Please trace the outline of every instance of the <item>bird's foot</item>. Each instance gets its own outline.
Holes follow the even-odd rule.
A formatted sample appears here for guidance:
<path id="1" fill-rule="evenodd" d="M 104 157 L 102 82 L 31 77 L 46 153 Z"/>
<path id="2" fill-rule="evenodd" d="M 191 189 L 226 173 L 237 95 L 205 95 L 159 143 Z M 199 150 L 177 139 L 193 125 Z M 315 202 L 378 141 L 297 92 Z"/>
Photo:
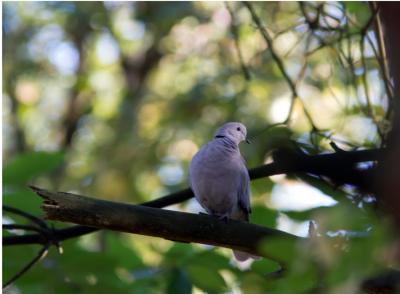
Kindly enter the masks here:
<path id="1" fill-rule="evenodd" d="M 224 214 L 217 219 L 217 221 L 223 220 L 225 218 L 228 225 L 229 223 L 229 216 L 228 218 L 229 214 L 227 213 Z"/>
<path id="2" fill-rule="evenodd" d="M 229 224 L 229 216 L 228 218 L 229 214 L 228 213 L 222 214 L 224 215 L 211 214 L 200 212 L 199 213 L 199 214 L 204 215 L 206 215 L 214 217 L 220 217 L 215 221 L 219 221 L 225 218 L 227 223 Z"/>

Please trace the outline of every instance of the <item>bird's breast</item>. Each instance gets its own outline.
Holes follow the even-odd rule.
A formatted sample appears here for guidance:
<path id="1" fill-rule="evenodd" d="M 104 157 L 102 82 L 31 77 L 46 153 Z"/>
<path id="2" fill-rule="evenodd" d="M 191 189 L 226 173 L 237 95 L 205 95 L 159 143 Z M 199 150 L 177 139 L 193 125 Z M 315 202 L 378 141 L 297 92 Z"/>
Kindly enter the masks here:
<path id="1" fill-rule="evenodd" d="M 214 150 L 211 148 L 205 148 L 205 150 L 201 149 L 193 158 L 189 168 L 191 185 L 198 201 L 209 213 L 218 213 L 222 214 L 227 213 L 233 213 L 236 209 L 238 202 L 237 193 L 238 189 L 239 169 L 234 163 L 234 158 L 232 158 L 232 153 L 229 157 L 220 150 Z"/>

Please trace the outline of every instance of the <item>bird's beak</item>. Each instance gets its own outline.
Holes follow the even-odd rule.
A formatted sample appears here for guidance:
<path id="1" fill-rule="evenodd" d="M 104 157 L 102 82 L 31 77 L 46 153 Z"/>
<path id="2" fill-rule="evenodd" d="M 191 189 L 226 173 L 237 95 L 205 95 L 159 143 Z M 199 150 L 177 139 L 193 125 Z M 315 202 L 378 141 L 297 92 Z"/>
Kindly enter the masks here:
<path id="1" fill-rule="evenodd" d="M 250 144 L 250 141 L 246 138 L 248 137 L 245 137 L 245 141 L 249 144 Z"/>

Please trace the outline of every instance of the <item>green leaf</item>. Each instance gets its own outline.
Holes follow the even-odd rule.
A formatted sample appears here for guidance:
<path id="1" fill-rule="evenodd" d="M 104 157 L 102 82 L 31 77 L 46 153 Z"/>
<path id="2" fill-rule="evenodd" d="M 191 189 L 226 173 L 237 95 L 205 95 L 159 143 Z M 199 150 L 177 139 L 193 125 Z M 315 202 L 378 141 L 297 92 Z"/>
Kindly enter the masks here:
<path id="1" fill-rule="evenodd" d="M 193 259 L 190 260 L 191 263 L 195 263 L 200 264 L 214 268 L 215 270 L 226 269 L 231 269 L 231 266 L 229 265 L 230 259 L 218 253 L 214 250 L 208 250 L 196 255 Z"/>
<path id="2" fill-rule="evenodd" d="M 272 210 L 267 208 L 264 206 L 253 206 L 252 209 L 251 222 L 257 224 L 265 226 L 272 228 L 276 228 L 277 223 L 278 213 L 276 210 Z"/>
<path id="3" fill-rule="evenodd" d="M 164 258 L 164 262 L 173 266 L 181 266 L 186 260 L 194 255 L 193 249 L 191 245 L 177 242 L 174 243 L 174 244 L 165 255 Z"/>
<path id="4" fill-rule="evenodd" d="M 359 23 L 363 26 L 366 24 L 371 16 L 371 10 L 368 5 L 368 4 L 360 2 L 352 1 L 348 1 L 350 2 L 346 2 L 346 8 L 348 12 L 354 14 L 357 21 Z M 351 26 L 350 28 L 357 32 L 357 27 L 355 26 Z M 359 28 L 358 31 L 360 30 Z"/>
<path id="5" fill-rule="evenodd" d="M 129 268 L 130 270 L 142 268 L 146 268 L 141 258 L 137 255 L 132 246 L 127 246 L 127 245 L 124 239 L 127 239 L 125 235 L 114 233 L 116 232 L 107 231 L 106 239 L 107 245 L 107 252 L 115 256 L 119 259 L 118 266 L 121 267 Z"/>
<path id="6" fill-rule="evenodd" d="M 74 252 L 70 251 L 66 254 L 60 255 L 59 257 L 62 261 L 65 267 L 66 273 L 68 269 L 70 275 L 76 278 L 84 278 L 81 273 L 96 272 L 100 272 L 115 268 L 118 264 L 118 260 L 115 256 L 108 254 L 95 252 L 91 252 L 80 250 L 74 250 Z M 74 258 L 69 257 L 74 253 Z"/>
<path id="7" fill-rule="evenodd" d="M 44 212 L 39 208 L 43 203 L 42 198 L 36 195 L 33 191 L 26 189 L 27 190 L 22 190 L 9 193 L 5 192 L 2 197 L 3 205 L 10 206 L 31 214 L 39 217 L 44 216 Z M 17 215 L 9 213 L 9 214 L 14 220 L 22 218 L 17 216 Z M 24 222 L 25 223 L 27 219 L 23 218 Z"/>
<path id="8" fill-rule="evenodd" d="M 10 184 L 24 182 L 32 177 L 51 171 L 62 163 L 64 158 L 64 153 L 60 152 L 56 153 L 38 152 L 34 152 L 36 153 L 23 154 L 16 157 L 3 168 L 3 184 Z"/>
<path id="9" fill-rule="evenodd" d="M 261 252 L 266 258 L 271 257 L 283 264 L 287 264 L 294 260 L 296 254 L 295 249 L 296 239 L 288 238 L 268 238 L 261 241 L 258 246 Z"/>
<path id="10" fill-rule="evenodd" d="M 293 144 L 291 140 L 292 131 L 286 127 L 280 126 L 272 128 L 269 129 L 263 134 L 263 138 L 264 142 L 262 142 L 260 148 L 263 148 L 263 150 L 271 150 L 285 148 L 289 148 L 293 146 Z"/>
<path id="11" fill-rule="evenodd" d="M 227 286 L 222 276 L 218 272 L 218 271 L 211 267 L 206 266 L 201 264 L 193 264 L 188 268 L 188 272 L 190 279 L 195 286 L 207 292 L 215 293 L 224 292 Z"/>
<path id="12" fill-rule="evenodd" d="M 266 291 L 266 286 L 270 285 L 267 283 L 263 277 L 263 275 L 253 271 L 247 271 L 244 273 L 244 277 L 241 283 L 241 287 L 242 293 L 262 294 L 263 293 L 277 293 L 274 291 Z"/>
<path id="13" fill-rule="evenodd" d="M 315 265 L 309 260 L 304 260 L 302 266 L 297 268 L 297 270 L 289 271 L 286 279 L 290 293 L 308 293 L 312 292 L 311 289 L 316 287 L 317 274 L 317 270 Z M 293 262 L 296 263 L 297 261 Z"/>
<path id="14" fill-rule="evenodd" d="M 189 279 L 186 272 L 177 269 L 173 271 L 173 275 L 167 287 L 167 289 L 166 293 L 169 294 L 191 294 L 192 292 L 192 284 Z"/>
<path id="15" fill-rule="evenodd" d="M 253 262 L 251 266 L 252 270 L 253 270 L 263 275 L 266 274 L 276 271 L 280 269 L 280 266 L 276 263 L 268 259 L 264 258 L 259 261 L 255 262 Z"/>

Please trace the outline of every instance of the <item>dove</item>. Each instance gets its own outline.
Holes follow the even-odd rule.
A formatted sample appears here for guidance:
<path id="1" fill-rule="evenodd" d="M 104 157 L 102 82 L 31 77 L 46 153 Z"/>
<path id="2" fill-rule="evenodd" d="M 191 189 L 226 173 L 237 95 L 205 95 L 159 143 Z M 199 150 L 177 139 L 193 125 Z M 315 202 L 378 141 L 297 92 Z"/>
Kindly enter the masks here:
<path id="1" fill-rule="evenodd" d="M 246 136 L 247 133 L 246 128 L 243 124 L 236 122 L 230 122 L 219 128 L 213 140 L 205 144 L 194 156 L 191 161 L 189 168 L 189 180 L 191 188 L 197 200 L 204 209 L 212 216 L 219 216 L 218 221 L 224 219 L 229 223 L 229 219 L 241 220 L 249 222 L 249 215 L 251 214 L 250 197 L 249 176 L 246 163 L 240 152 L 238 145 L 241 141 L 245 141 L 250 144 Z M 262 258 L 242 251 L 232 250 L 237 261 L 244 261 L 251 258 L 258 260 Z"/>

